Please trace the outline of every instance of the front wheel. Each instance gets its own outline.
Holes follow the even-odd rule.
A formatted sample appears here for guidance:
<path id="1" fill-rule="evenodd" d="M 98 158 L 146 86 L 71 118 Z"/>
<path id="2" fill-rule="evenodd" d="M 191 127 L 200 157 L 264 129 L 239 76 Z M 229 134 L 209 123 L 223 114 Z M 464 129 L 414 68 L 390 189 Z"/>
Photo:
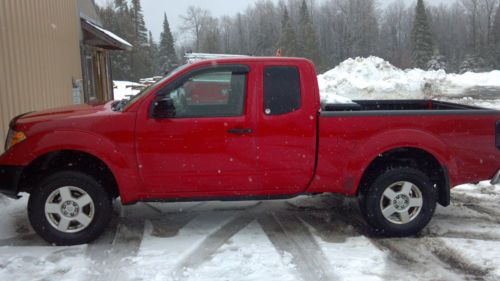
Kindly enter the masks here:
<path id="1" fill-rule="evenodd" d="M 428 176 L 418 170 L 407 167 L 389 169 L 377 177 L 362 197 L 361 203 L 361 209 L 366 220 L 374 229 L 378 233 L 387 236 L 407 236 L 416 234 L 422 230 L 430 221 L 434 213 L 436 206 L 436 192 Z"/>
<path id="2" fill-rule="evenodd" d="M 32 226 L 39 235 L 51 244 L 60 245 L 74 245 L 87 243 L 92 241 L 100 235 L 108 224 L 110 220 L 112 212 L 112 202 L 111 198 L 104 188 L 90 176 L 76 171 L 62 171 L 49 176 L 43 180 L 31 193 L 28 204 L 28 215 Z"/>

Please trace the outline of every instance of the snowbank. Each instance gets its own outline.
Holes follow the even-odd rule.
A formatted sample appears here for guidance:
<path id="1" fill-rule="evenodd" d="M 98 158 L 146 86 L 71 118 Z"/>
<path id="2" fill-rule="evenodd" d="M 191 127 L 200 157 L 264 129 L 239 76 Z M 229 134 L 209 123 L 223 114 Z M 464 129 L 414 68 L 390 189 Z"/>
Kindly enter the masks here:
<path id="1" fill-rule="evenodd" d="M 132 96 L 138 94 L 140 90 L 137 88 L 145 86 L 143 85 L 138 83 L 127 81 L 113 81 L 114 100 L 117 100 L 128 99 Z"/>
<path id="2" fill-rule="evenodd" d="M 374 56 L 365 58 L 348 59 L 335 68 L 317 77 L 323 102 L 346 102 L 345 98 L 354 99 L 423 99 L 449 96 L 453 98 L 466 94 L 469 89 L 477 87 L 500 87 L 500 71 L 494 71 L 486 73 L 447 74 L 443 71 L 425 71 L 418 69 L 401 70 L 382 59 Z"/>

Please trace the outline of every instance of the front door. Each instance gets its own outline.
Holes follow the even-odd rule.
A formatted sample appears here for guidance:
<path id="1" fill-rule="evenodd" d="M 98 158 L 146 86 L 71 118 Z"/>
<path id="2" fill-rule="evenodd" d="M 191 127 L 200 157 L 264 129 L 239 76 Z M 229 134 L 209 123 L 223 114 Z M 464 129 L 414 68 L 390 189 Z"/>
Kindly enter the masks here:
<path id="1" fill-rule="evenodd" d="M 219 66 L 193 71 L 170 84 L 158 94 L 172 100 L 175 107 L 175 116 L 159 119 L 150 116 L 145 122 L 138 122 L 136 139 L 139 167 L 147 193 L 163 194 L 167 196 L 174 194 L 193 196 L 197 192 L 201 197 L 221 195 L 238 195 L 247 191 L 255 190 L 260 183 L 257 177 L 256 142 L 254 135 L 255 126 L 254 121 L 255 111 L 249 104 L 255 96 L 253 87 L 247 83 L 252 73 L 244 66 Z"/>

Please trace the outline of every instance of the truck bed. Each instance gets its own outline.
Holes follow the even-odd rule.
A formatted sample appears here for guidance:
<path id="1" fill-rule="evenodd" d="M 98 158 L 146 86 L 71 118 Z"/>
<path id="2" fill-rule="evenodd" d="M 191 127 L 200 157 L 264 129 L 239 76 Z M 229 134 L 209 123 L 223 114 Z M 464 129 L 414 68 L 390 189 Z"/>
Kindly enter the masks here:
<path id="1" fill-rule="evenodd" d="M 332 104 L 323 106 L 319 121 L 319 132 L 318 165 L 316 187 L 320 188 L 326 186 L 328 181 L 335 181 L 333 192 L 353 194 L 360 180 L 358 174 L 384 152 L 400 148 L 421 150 L 432 155 L 449 171 L 450 185 L 454 186 L 465 183 L 474 182 L 480 179 L 486 180 L 493 177 L 498 167 L 500 144 L 500 111 L 484 108 L 432 100 L 387 100 L 365 101 L 361 100 L 351 104 Z"/>
<path id="2" fill-rule="evenodd" d="M 469 113 L 473 113 L 476 111 L 483 113 L 486 111 L 495 111 L 488 109 L 472 106 L 458 104 L 447 102 L 432 100 L 357 100 L 352 103 L 344 104 L 327 104 L 322 106 L 322 113 L 327 116 L 332 114 L 337 115 L 352 112 L 352 114 L 358 115 L 363 112 L 363 115 L 380 115 L 403 113 L 417 114 L 434 112 L 436 114 L 440 114 L 459 113 L 456 111 L 466 111 Z"/>

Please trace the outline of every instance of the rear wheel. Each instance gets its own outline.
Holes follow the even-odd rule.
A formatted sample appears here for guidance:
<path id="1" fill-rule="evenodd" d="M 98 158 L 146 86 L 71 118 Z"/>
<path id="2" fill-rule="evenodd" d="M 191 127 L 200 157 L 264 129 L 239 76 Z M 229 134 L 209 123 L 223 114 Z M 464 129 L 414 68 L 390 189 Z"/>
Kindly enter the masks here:
<path id="1" fill-rule="evenodd" d="M 367 221 L 374 229 L 378 233 L 388 236 L 407 236 L 416 234 L 420 231 L 428 224 L 434 213 L 436 206 L 436 192 L 428 176 L 416 169 L 407 167 L 390 168 L 377 177 L 373 183 L 369 186 L 360 203 L 363 214 Z"/>
<path id="2" fill-rule="evenodd" d="M 111 197 L 101 185 L 91 177 L 85 174 L 74 171 L 62 171 L 47 177 L 32 191 L 28 204 L 28 213 L 31 224 L 35 231 L 43 238 L 50 243 L 57 245 L 74 245 L 87 243 L 92 241 L 100 235 L 108 224 L 111 217 L 112 209 L 112 202 Z"/>

